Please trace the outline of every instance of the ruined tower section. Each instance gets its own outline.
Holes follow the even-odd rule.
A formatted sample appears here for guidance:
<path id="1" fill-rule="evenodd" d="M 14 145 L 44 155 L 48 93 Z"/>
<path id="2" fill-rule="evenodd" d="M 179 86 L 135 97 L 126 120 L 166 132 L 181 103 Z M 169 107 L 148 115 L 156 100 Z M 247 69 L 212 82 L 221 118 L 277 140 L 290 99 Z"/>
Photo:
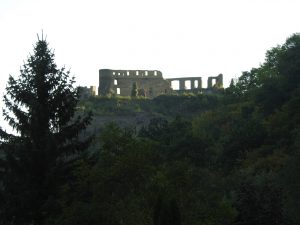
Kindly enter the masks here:
<path id="1" fill-rule="evenodd" d="M 207 87 L 208 89 L 215 88 L 223 88 L 223 75 L 221 74 L 217 75 L 219 76 L 212 77 L 208 77 L 207 83 Z"/>
<path id="2" fill-rule="evenodd" d="M 112 95 L 127 96 L 131 95 L 132 88 L 135 83 L 136 85 L 140 96 L 151 97 L 155 97 L 162 94 L 167 94 L 171 92 L 170 83 L 166 80 L 164 80 L 161 72 L 156 70 L 120 70 L 101 69 L 99 72 L 99 87 L 98 91 L 99 95 L 104 96 Z"/>
<path id="3" fill-rule="evenodd" d="M 179 85 L 178 90 L 179 91 L 194 91 L 201 90 L 202 88 L 202 78 L 200 77 L 186 77 L 182 78 L 173 78 L 167 79 L 170 83 L 175 82 L 177 81 Z"/>

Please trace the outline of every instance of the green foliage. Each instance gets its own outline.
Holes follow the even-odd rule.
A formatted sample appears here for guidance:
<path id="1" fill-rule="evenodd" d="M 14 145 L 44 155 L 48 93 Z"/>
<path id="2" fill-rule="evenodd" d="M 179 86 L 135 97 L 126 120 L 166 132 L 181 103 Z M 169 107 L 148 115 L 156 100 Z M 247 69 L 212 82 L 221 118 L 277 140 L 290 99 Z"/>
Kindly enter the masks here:
<path id="1" fill-rule="evenodd" d="M 273 181 L 273 183 L 265 179 L 264 177 L 261 181 L 261 177 L 254 181 L 246 181 L 250 178 L 247 176 L 245 181 L 241 183 L 237 192 L 237 197 L 236 206 L 239 212 L 238 216 L 236 219 L 235 224 L 251 225 L 254 224 L 260 225 L 275 224 L 279 225 L 284 224 L 283 212 L 282 207 L 282 193 L 281 191 Z"/>
<path id="2" fill-rule="evenodd" d="M 97 114 L 96 121 L 100 120 L 102 116 L 109 116 L 115 119 L 119 116 L 136 116 L 148 113 L 149 122 L 143 121 L 139 127 L 126 128 L 113 124 L 108 124 L 99 134 L 93 145 L 93 152 L 75 163 L 62 173 L 68 181 L 59 187 L 57 193 L 47 200 L 47 205 L 53 211 L 48 211 L 46 224 L 96 224 L 119 225 L 149 224 L 159 225 L 163 224 L 228 225 L 265 225 L 269 224 L 282 225 L 299 225 L 299 167 L 300 125 L 299 34 L 294 34 L 281 46 L 277 46 L 266 53 L 266 61 L 261 66 L 242 73 L 236 82 L 232 81 L 229 88 L 217 94 L 203 94 L 163 95 L 153 99 L 134 97 L 90 98 L 79 105 L 78 110 L 91 110 Z M 13 146 L 24 146 L 19 142 L 12 138 L 9 143 Z M 25 192 L 17 197 L 25 198 L 29 193 Z M 2 137 L 11 138 L 8 134 L 2 132 Z M 22 188 L 26 187 L 22 181 L 17 184 Z M 2 192 L 0 200 L 7 198 Z M 14 155 L 6 154 L 7 159 Z M 7 144 L 3 142 L 2 147 Z"/>
<path id="3" fill-rule="evenodd" d="M 226 94 L 231 97 L 239 98 L 245 96 L 250 92 L 260 86 L 258 75 L 259 77 L 260 69 L 257 69 L 253 68 L 250 72 L 246 71 L 242 73 L 242 74 L 238 79 L 236 83 L 234 85 L 234 81 L 232 79 L 229 88 L 226 89 Z"/>
<path id="4" fill-rule="evenodd" d="M 91 162 L 87 159 L 74 173 L 74 182 L 63 189 L 60 197 L 63 210 L 52 224 L 101 224 L 186 224 L 212 225 L 223 224 L 237 225 L 260 224 L 294 225 L 299 223 L 299 184 L 298 180 L 299 150 L 299 102 L 298 63 L 298 35 L 294 35 L 283 45 L 272 49 L 266 53 L 266 62 L 259 67 L 243 73 L 237 82 L 232 82 L 229 88 L 217 95 L 196 95 L 160 96 L 154 99 L 123 99 L 117 98 L 96 100 L 90 98 L 91 108 L 121 115 L 125 112 L 130 114 L 148 112 L 156 116 L 139 130 L 121 128 L 115 125 L 109 125 L 101 134 L 96 155 Z"/>
<path id="5" fill-rule="evenodd" d="M 101 150 L 94 155 L 96 162 L 83 161 L 73 173 L 73 182 L 66 185 L 62 190 L 62 203 L 63 213 L 51 224 L 135 224 L 140 223 L 149 224 L 151 209 L 149 206 L 151 199 L 148 194 L 145 184 L 150 176 L 153 172 L 151 164 L 153 156 L 150 153 L 147 144 L 135 139 L 134 134 L 131 130 L 125 130 L 121 129 L 115 125 L 111 124 L 105 130 L 101 136 Z"/>
<path id="6" fill-rule="evenodd" d="M 280 173 L 280 178 L 284 193 L 285 200 L 284 203 L 284 213 L 287 219 L 291 225 L 295 225 L 300 223 L 300 201 L 299 203 L 300 195 L 300 172 L 299 174 L 300 168 L 300 137 L 299 126 L 295 132 L 295 138 L 292 145 L 292 153 L 286 163 L 283 169 Z"/>
<path id="7" fill-rule="evenodd" d="M 195 115 L 202 111 L 215 108 L 221 102 L 222 96 L 220 95 L 211 95 L 199 94 L 197 95 L 162 95 L 157 97 L 153 99 L 150 99 L 138 96 L 134 98 L 121 96 L 111 97 L 90 97 L 90 98 L 80 102 L 80 108 L 87 110 L 91 110 L 95 116 L 120 115 L 133 115 L 137 112 L 136 109 L 140 109 L 139 113 L 140 112 L 152 113 L 155 117 L 158 113 L 166 117 L 170 117 L 172 118 L 178 115 L 187 116 Z"/>
<path id="8" fill-rule="evenodd" d="M 74 78 L 69 78 L 69 71 L 65 71 L 65 68 L 57 69 L 52 51 L 48 47 L 48 43 L 44 40 L 39 40 L 34 47 L 34 51 L 22 68 L 18 78 L 9 77 L 4 98 L 6 109 L 3 114 L 5 119 L 17 133 L 17 135 L 10 134 L 0 129 L 0 150 L 3 155 L 1 162 L 1 185 L 2 197 L 0 215 L 1 223 L 28 224 L 39 224 L 46 217 L 57 210 L 54 202 L 56 191 L 66 175 L 65 171 L 70 161 L 66 157 L 74 159 L 80 155 L 76 154 L 88 146 L 89 140 L 78 140 L 78 134 L 85 129 L 91 120 L 91 116 L 75 115 L 75 108 L 79 99 L 78 90 L 73 88 Z"/>
<path id="9" fill-rule="evenodd" d="M 181 218 L 179 210 L 177 203 L 175 199 L 167 199 L 166 200 L 165 195 L 160 195 L 156 203 L 154 210 L 153 221 L 153 225 L 181 225 Z"/>

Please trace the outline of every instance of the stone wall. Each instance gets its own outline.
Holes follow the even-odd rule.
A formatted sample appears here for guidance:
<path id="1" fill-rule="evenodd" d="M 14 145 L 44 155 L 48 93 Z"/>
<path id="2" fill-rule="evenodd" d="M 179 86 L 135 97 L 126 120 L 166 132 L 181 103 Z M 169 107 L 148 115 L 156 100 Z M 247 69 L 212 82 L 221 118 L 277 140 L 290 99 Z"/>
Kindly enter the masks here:
<path id="1" fill-rule="evenodd" d="M 91 96 L 95 96 L 96 94 L 96 86 L 90 86 L 89 88 L 85 86 L 86 87 L 80 86 L 78 87 L 79 89 L 80 98 L 85 99 L 83 98 L 87 98 Z"/>
<path id="2" fill-rule="evenodd" d="M 169 94 L 173 91 L 171 87 L 171 83 L 175 81 L 179 83 L 179 87 L 177 91 L 182 92 L 199 92 L 205 91 L 202 87 L 202 77 L 192 77 L 176 78 L 164 79 L 161 72 L 157 70 L 121 70 L 99 69 L 99 85 L 98 94 L 102 96 L 112 95 L 127 96 L 131 96 L 133 85 L 136 84 L 139 93 L 143 96 L 152 98 L 162 94 Z M 208 77 L 207 89 L 210 90 L 221 88 L 223 88 L 223 75 L 221 74 L 214 77 Z"/>
<path id="3" fill-rule="evenodd" d="M 207 89 L 208 88 L 223 88 L 223 75 L 221 74 L 217 75 L 219 76 L 212 77 L 208 77 Z M 213 83 L 214 81 L 214 85 Z"/>
<path id="4" fill-rule="evenodd" d="M 179 83 L 179 91 L 184 90 L 201 90 L 202 88 L 202 78 L 200 77 L 186 77 L 182 78 L 175 78 L 165 79 L 170 82 L 170 84 L 174 81 L 178 81 Z M 191 87 L 188 87 L 187 82 L 189 82 L 190 86 Z"/>
<path id="5" fill-rule="evenodd" d="M 101 69 L 99 72 L 99 88 L 98 93 L 103 96 L 111 94 L 123 96 L 131 96 L 131 93 L 134 82 L 137 84 L 137 89 L 147 97 L 155 97 L 161 94 L 167 94 L 171 92 L 171 87 L 168 81 L 163 79 L 161 71 L 155 70 L 118 70 Z"/>

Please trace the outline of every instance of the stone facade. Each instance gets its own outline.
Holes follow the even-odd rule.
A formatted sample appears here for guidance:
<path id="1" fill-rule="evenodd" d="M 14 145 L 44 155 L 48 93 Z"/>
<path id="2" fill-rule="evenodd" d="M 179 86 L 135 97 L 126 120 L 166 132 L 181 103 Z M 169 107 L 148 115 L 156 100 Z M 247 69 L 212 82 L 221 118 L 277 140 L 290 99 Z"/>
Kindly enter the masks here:
<path id="1" fill-rule="evenodd" d="M 80 97 L 84 99 L 85 98 L 87 98 L 91 96 L 96 96 L 96 86 L 85 87 L 80 86 L 79 89 Z"/>
<path id="2" fill-rule="evenodd" d="M 136 83 L 137 88 L 140 93 L 147 97 L 155 97 L 161 94 L 167 94 L 171 93 L 171 89 L 170 82 L 163 79 L 161 71 L 155 70 L 118 70 L 101 69 L 99 72 L 99 86 L 98 93 L 103 96 L 111 94 L 115 95 L 126 96 L 131 96 L 131 94 L 134 83 Z"/>
<path id="3" fill-rule="evenodd" d="M 210 88 L 223 88 L 223 75 L 221 74 L 217 75 L 219 76 L 212 77 L 208 77 L 208 81 L 207 86 L 208 90 Z M 214 85 L 213 82 L 213 81 L 215 81 Z"/>
<path id="4" fill-rule="evenodd" d="M 161 72 L 157 70 L 121 70 L 99 69 L 99 85 L 98 94 L 102 96 L 113 95 L 127 96 L 131 96 L 133 85 L 136 85 L 139 93 L 143 96 L 152 98 L 162 94 L 169 94 L 173 91 L 171 87 L 173 81 L 179 81 L 179 89 L 176 91 L 183 92 L 201 92 L 206 90 L 202 88 L 202 77 L 192 77 L 176 78 L 164 79 Z M 207 90 L 210 90 L 217 88 L 223 88 L 223 75 L 221 74 L 214 77 L 208 77 Z"/>
<path id="5" fill-rule="evenodd" d="M 179 91 L 196 90 L 201 90 L 202 88 L 202 78 L 200 77 L 186 77 L 182 78 L 175 78 L 165 79 L 168 80 L 171 84 L 174 81 L 178 81 L 179 83 Z M 188 82 L 190 82 L 190 87 L 189 87 L 185 84 Z"/>

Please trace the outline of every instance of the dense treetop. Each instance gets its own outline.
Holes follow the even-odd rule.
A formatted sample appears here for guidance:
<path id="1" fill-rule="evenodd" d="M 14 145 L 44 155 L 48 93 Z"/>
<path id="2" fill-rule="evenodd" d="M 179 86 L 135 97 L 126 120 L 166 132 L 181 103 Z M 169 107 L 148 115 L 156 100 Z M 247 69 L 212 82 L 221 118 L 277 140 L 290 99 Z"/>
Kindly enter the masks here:
<path id="1" fill-rule="evenodd" d="M 91 120 L 90 114 L 83 116 L 76 112 L 76 107 L 79 100 L 78 90 L 73 87 L 74 79 L 69 77 L 69 72 L 64 68 L 58 69 L 54 61 L 54 55 L 45 39 L 39 39 L 35 45 L 33 53 L 27 60 L 20 71 L 20 75 L 16 78 L 10 76 L 6 89 L 4 100 L 6 108 L 3 112 L 4 118 L 16 132 L 14 135 L 0 129 L 1 173 L 1 198 L 0 223 L 32 224 L 39 224 L 53 208 L 48 204 L 56 194 L 57 190 L 61 184 L 61 180 L 65 175 L 65 168 L 70 162 L 70 158 L 74 159 L 79 156 L 79 152 L 87 148 L 89 140 L 79 140 L 79 133 L 87 127 Z"/>

